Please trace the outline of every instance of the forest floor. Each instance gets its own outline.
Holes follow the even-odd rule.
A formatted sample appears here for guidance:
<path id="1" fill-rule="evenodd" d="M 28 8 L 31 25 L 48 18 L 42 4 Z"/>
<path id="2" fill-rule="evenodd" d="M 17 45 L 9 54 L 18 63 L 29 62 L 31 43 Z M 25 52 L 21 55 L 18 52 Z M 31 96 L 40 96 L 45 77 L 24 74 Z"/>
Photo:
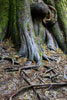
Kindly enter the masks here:
<path id="1" fill-rule="evenodd" d="M 43 60 L 43 65 L 39 67 L 38 68 L 35 62 L 32 62 L 31 65 L 29 65 L 30 63 L 28 63 L 26 58 L 19 58 L 17 54 L 16 53 L 15 49 L 14 49 L 12 44 L 10 43 L 12 42 L 5 41 L 1 44 L 0 45 L 3 48 L 0 48 L 0 100 L 67 100 L 67 57 L 60 49 L 56 49 L 56 51 L 54 51 L 48 50 L 44 45 L 45 49 L 45 53 L 46 55 L 51 57 L 54 60 L 48 60 L 50 61 Z"/>

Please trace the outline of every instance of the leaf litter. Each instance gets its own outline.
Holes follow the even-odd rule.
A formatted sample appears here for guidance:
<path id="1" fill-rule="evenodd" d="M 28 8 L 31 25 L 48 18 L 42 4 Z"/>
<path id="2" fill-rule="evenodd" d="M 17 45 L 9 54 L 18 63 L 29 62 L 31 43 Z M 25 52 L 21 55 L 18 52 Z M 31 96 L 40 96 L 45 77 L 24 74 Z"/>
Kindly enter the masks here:
<path id="1" fill-rule="evenodd" d="M 17 54 L 16 55 L 16 51 L 13 47 L 13 44 L 9 42 L 7 40 L 1 44 L 2 48 L 0 51 L 0 82 L 0 100 L 67 100 L 67 55 L 63 54 L 63 53 L 60 49 L 56 49 L 55 53 L 50 50 L 46 49 L 45 45 L 44 47 L 45 49 L 45 53 L 47 56 L 52 58 L 55 59 L 54 61 L 50 60 L 49 61 L 43 60 L 43 66 L 37 67 L 38 68 L 33 68 L 36 64 L 35 62 L 34 62 L 27 66 L 27 60 L 29 59 L 25 58 L 19 58 Z M 22 69 L 21 71 L 21 66 L 22 68 L 25 67 L 25 68 L 27 67 L 27 71 L 26 69 Z M 5 70 L 3 70 L 7 68 L 8 68 L 8 72 Z M 17 71 L 13 71 L 14 69 L 18 69 Z M 9 69 L 11 68 L 12 68 L 10 72 Z M 31 68 L 28 67 L 33 66 L 32 68 Z M 40 86 L 38 88 L 38 85 L 42 85 Z M 66 82 L 66 86 L 64 85 Z M 35 84 L 36 86 L 36 87 L 34 86 Z M 7 58 L 9 59 L 4 59 Z M 47 85 L 48 83 L 48 87 Z M 58 89 L 57 87 L 58 85 Z M 21 89 L 21 93 L 20 91 Z"/>

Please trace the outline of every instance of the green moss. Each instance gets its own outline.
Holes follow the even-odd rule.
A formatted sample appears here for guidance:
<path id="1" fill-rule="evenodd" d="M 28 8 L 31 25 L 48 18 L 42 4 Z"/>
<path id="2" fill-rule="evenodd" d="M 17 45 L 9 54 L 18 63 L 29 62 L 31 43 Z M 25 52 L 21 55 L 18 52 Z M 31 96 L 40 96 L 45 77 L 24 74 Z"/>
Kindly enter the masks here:
<path id="1" fill-rule="evenodd" d="M 5 0 L 4 2 L 4 0 L 0 0 L 0 40 L 1 42 L 4 38 L 6 34 L 5 32 L 7 28 L 8 20 L 8 14 L 9 4 L 9 0 Z"/>
<path id="2" fill-rule="evenodd" d="M 54 36 L 60 48 L 65 52 L 67 51 L 67 49 L 64 38 L 62 32 L 59 27 L 59 24 L 57 23 L 53 25 L 50 29 L 51 32 Z"/>
<path id="3" fill-rule="evenodd" d="M 55 3 L 58 15 L 58 17 L 61 23 L 62 27 L 62 29 L 64 33 L 66 40 L 67 42 L 67 0 L 59 0 L 61 1 L 57 0 L 55 2 Z"/>
<path id="4" fill-rule="evenodd" d="M 17 23 L 18 25 L 17 20 L 17 10 L 16 7 L 17 7 L 16 3 L 17 5 L 16 0 L 9 0 L 9 31 L 8 29 L 9 33 L 9 37 L 10 35 L 12 39 L 15 44 L 18 45 L 18 40 L 20 42 L 19 34 L 17 28 Z"/>
<path id="5" fill-rule="evenodd" d="M 16 5 L 17 3 L 17 8 L 18 10 L 22 10 L 22 5 L 23 5 L 21 0 L 17 0 Z"/>

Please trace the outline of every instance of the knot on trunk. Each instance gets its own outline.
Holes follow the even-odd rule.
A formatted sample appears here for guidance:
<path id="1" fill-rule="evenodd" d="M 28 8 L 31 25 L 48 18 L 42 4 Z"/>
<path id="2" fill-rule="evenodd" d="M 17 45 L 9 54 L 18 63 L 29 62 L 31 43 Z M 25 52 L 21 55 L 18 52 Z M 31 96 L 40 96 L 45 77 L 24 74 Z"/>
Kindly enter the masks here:
<path id="1" fill-rule="evenodd" d="M 48 16 L 44 18 L 42 22 L 44 26 L 49 28 L 53 26 L 57 21 L 57 12 L 55 8 L 53 6 L 49 5 L 48 6 L 50 10 L 49 11 L 49 15 Z"/>

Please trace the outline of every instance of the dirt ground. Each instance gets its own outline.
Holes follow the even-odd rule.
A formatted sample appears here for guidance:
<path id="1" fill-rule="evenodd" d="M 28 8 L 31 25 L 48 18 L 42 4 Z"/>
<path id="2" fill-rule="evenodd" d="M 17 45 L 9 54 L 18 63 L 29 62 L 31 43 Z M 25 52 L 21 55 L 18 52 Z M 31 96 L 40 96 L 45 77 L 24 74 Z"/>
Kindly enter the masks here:
<path id="1" fill-rule="evenodd" d="M 50 61 L 43 60 L 43 65 L 38 68 L 38 67 L 34 69 L 30 68 L 32 69 L 22 70 L 20 69 L 24 67 L 25 66 L 30 66 L 26 58 L 19 58 L 13 47 L 13 46 L 9 41 L 9 44 L 6 40 L 3 44 L 0 44 L 0 46 L 3 48 L 0 48 L 0 100 L 67 100 L 67 55 L 63 54 L 63 53 L 60 49 L 56 49 L 56 51 L 52 51 L 48 50 L 45 46 L 45 54 L 50 57 L 54 59 L 52 60 L 48 60 Z M 9 68 L 18 68 L 18 70 L 16 71 L 6 69 Z M 37 88 L 38 85 L 46 85 L 47 83 L 48 85 L 48 86 Z M 36 64 L 37 63 L 33 62 L 32 61 L 31 66 L 36 65 Z M 32 85 L 37 85 L 36 87 L 27 88 L 29 87 L 27 86 L 34 86 Z M 55 84 L 54 88 L 52 85 L 51 85 L 52 83 Z M 64 82 L 66 85 L 61 86 Z M 21 92 L 17 92 L 20 90 L 21 88 Z M 56 85 L 61 84 L 57 87 Z M 23 89 L 24 88 L 26 89 Z"/>

